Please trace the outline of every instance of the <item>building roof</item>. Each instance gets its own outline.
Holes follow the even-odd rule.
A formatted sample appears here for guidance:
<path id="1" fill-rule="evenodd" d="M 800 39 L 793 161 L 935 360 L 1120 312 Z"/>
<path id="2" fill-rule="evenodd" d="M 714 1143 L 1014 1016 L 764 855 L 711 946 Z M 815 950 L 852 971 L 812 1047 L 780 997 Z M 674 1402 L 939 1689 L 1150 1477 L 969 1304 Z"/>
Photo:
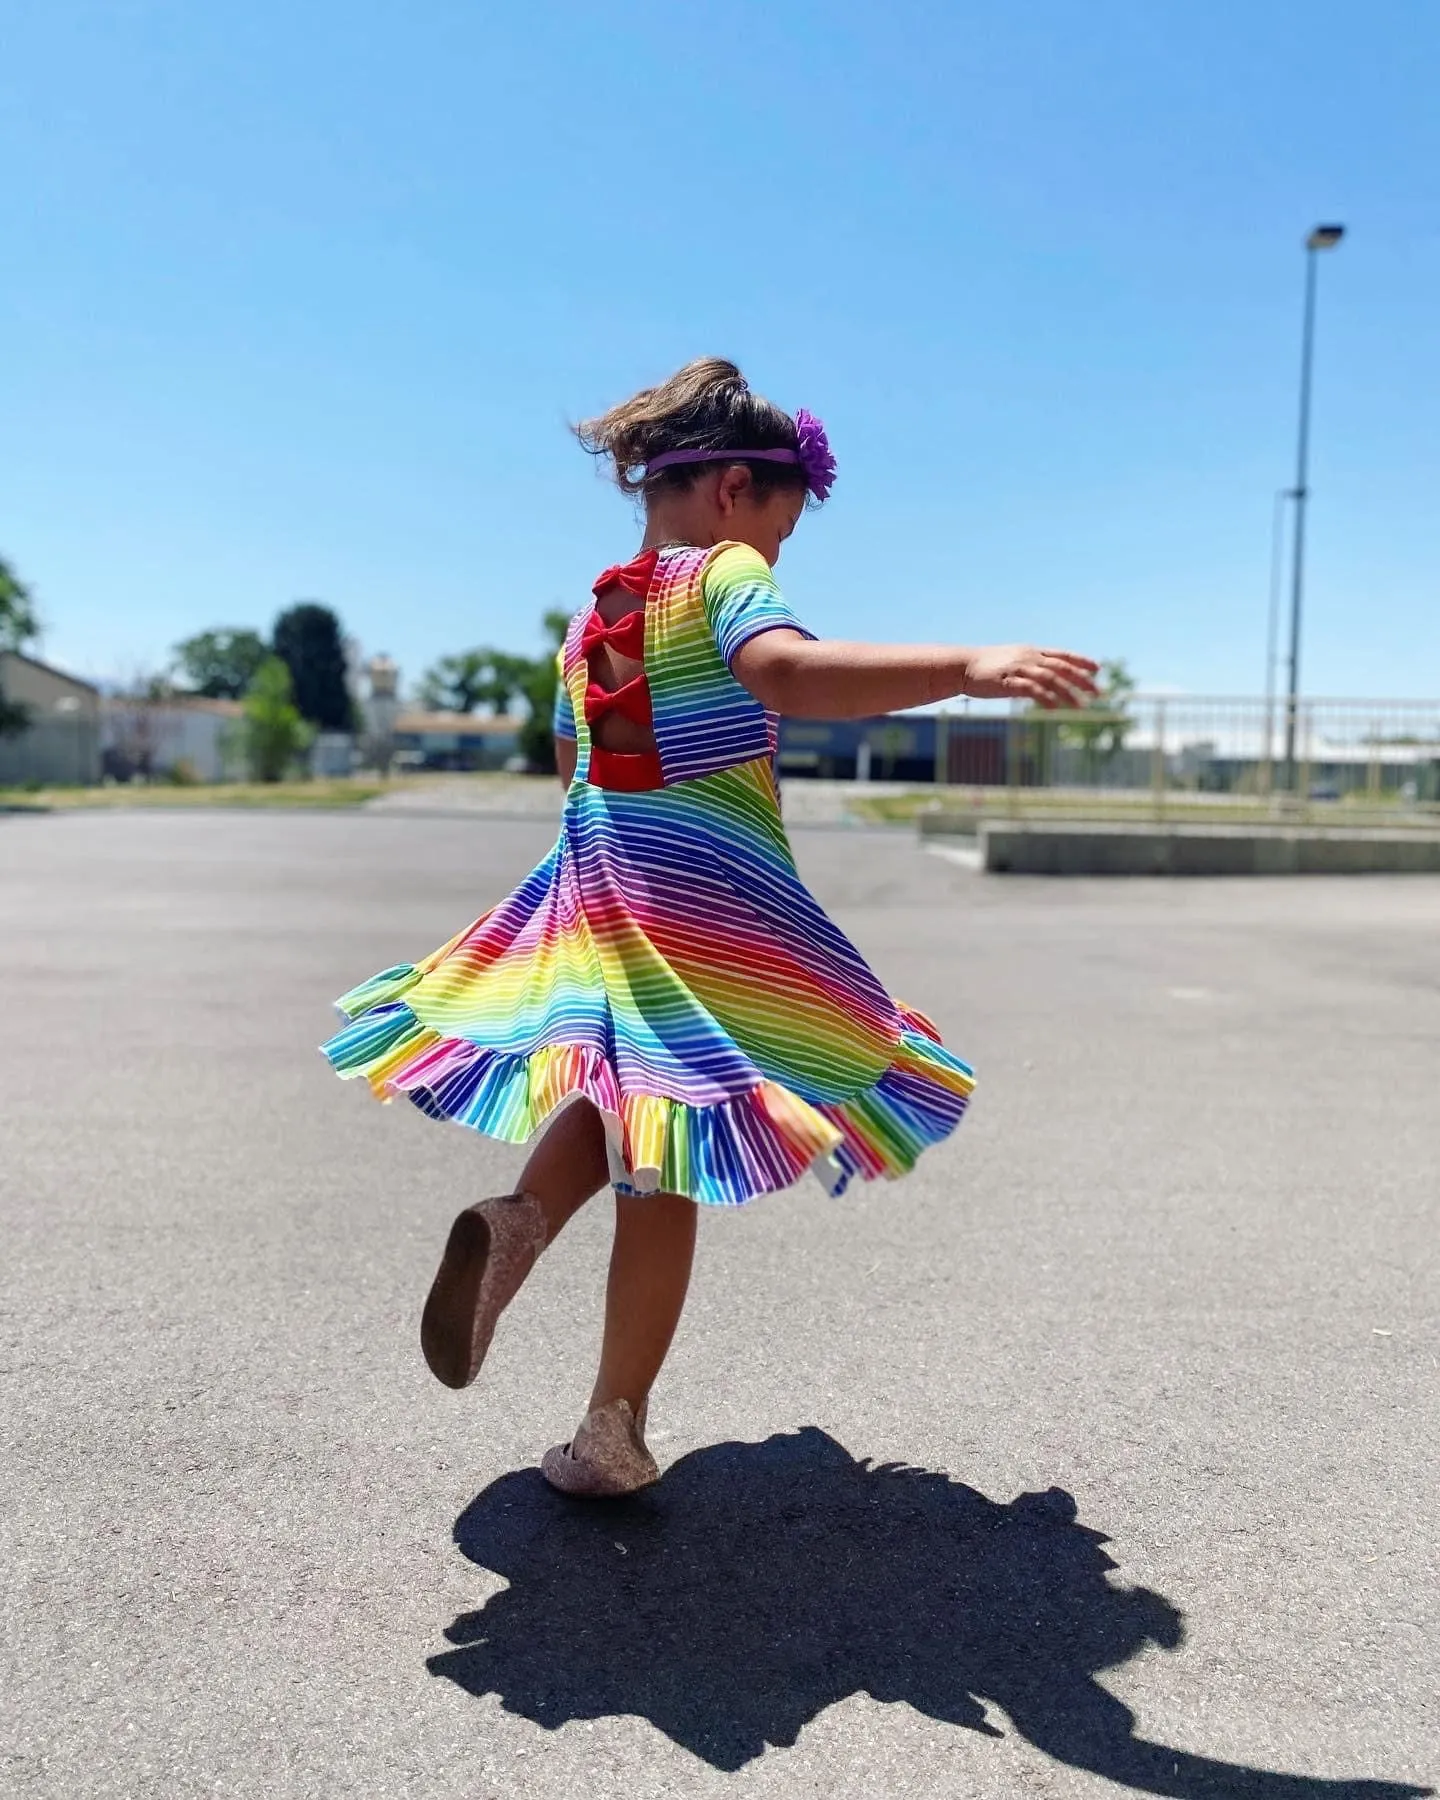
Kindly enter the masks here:
<path id="1" fill-rule="evenodd" d="M 146 704 L 151 704 L 161 710 L 206 714 L 229 719 L 238 719 L 243 716 L 244 709 L 241 701 L 196 695 L 180 692 L 169 692 Z M 125 710 L 137 705 L 137 697 L 129 695 L 111 695 L 102 698 L 102 709 L 106 711 Z"/>
<path id="2" fill-rule="evenodd" d="M 397 735 L 483 737 L 513 736 L 520 730 L 521 720 L 509 715 L 491 716 L 439 711 L 405 711 L 397 716 L 393 729 Z"/>
<path id="3" fill-rule="evenodd" d="M 13 659 L 54 678 L 83 689 L 98 696 L 99 690 L 94 684 L 48 664 L 37 658 L 13 649 L 0 649 L 0 662 Z"/>
<path id="4" fill-rule="evenodd" d="M 244 713 L 243 703 L 239 700 L 180 693 L 167 696 L 164 704 L 182 708 L 187 711 L 206 713 L 233 719 L 241 718 Z"/>

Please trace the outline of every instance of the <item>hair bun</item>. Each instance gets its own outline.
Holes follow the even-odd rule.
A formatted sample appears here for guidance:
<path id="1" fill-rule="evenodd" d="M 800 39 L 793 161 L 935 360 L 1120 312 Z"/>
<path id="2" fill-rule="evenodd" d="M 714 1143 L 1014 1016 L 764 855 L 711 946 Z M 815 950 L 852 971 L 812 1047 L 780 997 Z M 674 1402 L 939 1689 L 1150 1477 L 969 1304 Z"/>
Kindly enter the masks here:
<path id="1" fill-rule="evenodd" d="M 728 359 L 713 357 L 693 360 L 662 384 L 642 390 L 627 401 L 574 428 L 584 449 L 612 462 L 617 483 L 625 493 L 639 493 L 645 486 L 644 465 L 666 453 L 682 449 L 724 452 L 730 449 L 793 450 L 798 447 L 797 425 L 789 415 L 753 391 L 738 365 Z M 794 473 L 757 460 L 751 467 L 757 483 L 767 486 L 793 484 Z M 674 470 L 659 478 L 678 486 L 694 479 L 694 472 Z"/>

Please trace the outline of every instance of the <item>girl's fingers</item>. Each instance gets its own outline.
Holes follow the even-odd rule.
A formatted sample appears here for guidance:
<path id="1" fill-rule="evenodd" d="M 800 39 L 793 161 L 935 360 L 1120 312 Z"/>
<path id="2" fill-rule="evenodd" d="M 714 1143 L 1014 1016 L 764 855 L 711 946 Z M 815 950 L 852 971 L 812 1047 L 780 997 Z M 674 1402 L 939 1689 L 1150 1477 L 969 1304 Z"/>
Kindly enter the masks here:
<path id="1" fill-rule="evenodd" d="M 1053 710 L 1062 703 L 1051 689 L 1037 681 L 1021 676 L 1011 677 L 1008 684 L 1009 690 L 1015 696 L 1033 700 L 1048 710 Z"/>
<path id="2" fill-rule="evenodd" d="M 1089 695 L 1055 679 L 1034 678 L 1026 681 L 1023 690 L 1027 696 L 1037 699 L 1050 710 L 1085 710 Z"/>
<path id="3" fill-rule="evenodd" d="M 1070 651 L 1047 649 L 1040 652 L 1043 659 L 1058 661 L 1090 675 L 1098 674 L 1101 666 L 1095 661 Z"/>
<path id="4" fill-rule="evenodd" d="M 1092 675 L 1098 672 L 1098 665 L 1089 659 L 1065 651 L 1040 651 L 1023 658 L 1005 682 L 1006 690 L 1014 696 L 1032 700 L 1048 710 L 1080 710 L 1098 693 Z"/>
<path id="5" fill-rule="evenodd" d="M 1041 663 L 1035 670 L 1027 672 L 1060 692 L 1070 704 L 1081 705 L 1098 693 L 1094 683 L 1073 660 L 1055 657 L 1050 653 L 1042 653 Z"/>
<path id="6" fill-rule="evenodd" d="M 1049 653 L 1043 653 L 1042 662 L 1047 673 L 1060 679 L 1075 691 L 1093 695 L 1098 691 L 1095 681 L 1087 671 L 1087 666 L 1077 659 L 1062 658 Z"/>
<path id="7" fill-rule="evenodd" d="M 1030 673 L 1032 678 L 1058 705 L 1070 705 L 1078 703 L 1078 689 L 1054 670 L 1043 667 Z"/>

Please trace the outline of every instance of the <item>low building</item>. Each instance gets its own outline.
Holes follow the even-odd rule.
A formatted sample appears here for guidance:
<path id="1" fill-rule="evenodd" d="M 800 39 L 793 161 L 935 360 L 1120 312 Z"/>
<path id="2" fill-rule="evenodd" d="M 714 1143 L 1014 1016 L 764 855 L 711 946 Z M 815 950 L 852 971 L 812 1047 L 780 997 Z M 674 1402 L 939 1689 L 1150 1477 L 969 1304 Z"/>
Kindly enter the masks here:
<path id="1" fill-rule="evenodd" d="M 782 778 L 869 779 L 915 784 L 939 781 L 978 786 L 1002 785 L 1006 780 L 1013 722 L 1004 716 L 912 713 L 839 721 L 781 719 L 776 763 Z"/>
<path id="2" fill-rule="evenodd" d="M 25 722 L 20 731 L 0 736 L 0 785 L 94 785 L 101 775 L 100 694 L 98 688 L 17 651 L 4 651 L 0 653 L 0 698 L 24 712 Z"/>
<path id="3" fill-rule="evenodd" d="M 1433 805 L 1440 800 L 1440 743 L 1384 743 L 1335 745 L 1322 742 L 1304 747 L 1300 759 L 1302 776 L 1308 781 L 1308 796 L 1316 801 L 1371 795 L 1381 799 L 1401 798 Z M 1217 793 L 1253 794 L 1282 781 L 1284 765 L 1279 757 L 1268 767 L 1263 757 L 1227 754 L 1208 742 L 1187 747 L 1180 760 L 1182 777 L 1199 790 Z"/>
<path id="4" fill-rule="evenodd" d="M 103 772 L 114 780 L 186 780 L 204 784 L 237 779 L 245 773 L 242 732 L 243 707 L 239 701 L 169 693 L 158 698 L 109 696 L 101 704 Z"/>
<path id="5" fill-rule="evenodd" d="M 113 696 L 102 701 L 103 772 L 114 780 L 175 780 L 207 784 L 246 779 L 247 773 L 244 733 L 244 707 L 240 701 L 171 693 L 158 698 Z M 355 738 L 349 733 L 316 733 L 303 763 L 316 778 L 346 777 L 353 772 L 356 760 Z"/>
<path id="6" fill-rule="evenodd" d="M 519 733 L 522 721 L 514 717 L 403 710 L 393 721 L 394 766 L 398 769 L 468 771 L 501 769 L 520 755 Z"/>

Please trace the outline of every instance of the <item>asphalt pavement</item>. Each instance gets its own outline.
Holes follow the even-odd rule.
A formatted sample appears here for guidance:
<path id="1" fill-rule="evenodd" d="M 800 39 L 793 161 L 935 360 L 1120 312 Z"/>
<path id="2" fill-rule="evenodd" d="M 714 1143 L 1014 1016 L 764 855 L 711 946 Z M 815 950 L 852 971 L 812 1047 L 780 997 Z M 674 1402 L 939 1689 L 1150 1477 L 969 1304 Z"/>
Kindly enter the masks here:
<path id="1" fill-rule="evenodd" d="M 970 1119 L 910 1180 L 829 1200 L 815 1187 L 704 1218 L 691 1308 L 653 1407 L 652 1443 L 668 1474 L 649 1496 L 603 1509 L 551 1496 L 534 1465 L 577 1422 L 597 1346 L 608 1216 L 597 1201 L 540 1263 L 472 1391 L 442 1390 L 418 1357 L 417 1315 L 451 1213 L 512 1183 L 519 1154 L 333 1079 L 317 1052 L 334 995 L 380 968 L 431 950 L 502 895 L 548 847 L 549 822 L 364 815 L 125 813 L 0 819 L 0 1793 L 70 1800 L 117 1796 L 532 1797 L 1086 1797 L 1130 1791 L 1208 1800 L 1394 1800 L 1440 1783 L 1440 1307 L 1440 882 L 1427 878 L 1104 884 L 987 879 L 894 833 L 799 832 L 801 870 L 893 989 L 931 1014 L 981 1078 Z"/>

